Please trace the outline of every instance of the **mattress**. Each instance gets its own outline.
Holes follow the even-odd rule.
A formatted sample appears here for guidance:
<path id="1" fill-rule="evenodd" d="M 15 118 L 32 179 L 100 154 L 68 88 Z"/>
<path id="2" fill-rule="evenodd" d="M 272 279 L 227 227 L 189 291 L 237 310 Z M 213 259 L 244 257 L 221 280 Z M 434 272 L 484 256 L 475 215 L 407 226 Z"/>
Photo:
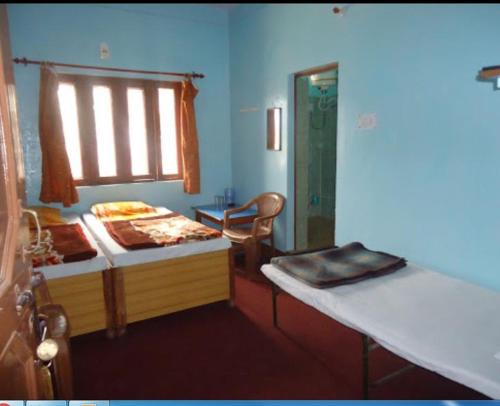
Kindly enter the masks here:
<path id="1" fill-rule="evenodd" d="M 91 234 L 78 215 L 73 213 L 67 213 L 62 216 L 64 220 L 70 223 L 79 223 L 89 242 L 97 251 L 97 256 L 88 260 L 53 265 L 34 268 L 34 270 L 43 272 L 46 279 L 53 279 L 101 271 L 109 268 L 109 265 L 105 255 Z"/>
<path id="2" fill-rule="evenodd" d="M 231 242 L 225 237 L 217 238 L 209 240 L 192 242 L 188 243 L 165 247 L 159 247 L 135 250 L 127 250 L 119 244 L 110 236 L 102 222 L 89 212 L 83 215 L 84 221 L 90 231 L 98 242 L 101 248 L 114 267 L 119 267 L 128 266 L 180 257 L 188 256 L 227 249 L 231 247 Z M 164 207 L 157 207 L 159 214 L 167 214 L 172 212 Z"/>
<path id="3" fill-rule="evenodd" d="M 261 270 L 267 277 L 286 292 L 343 324 L 371 337 L 383 347 L 415 364 L 438 373 L 495 399 L 500 399 L 500 292 L 487 289 L 411 264 L 392 274 L 354 284 L 325 289 L 310 287 L 288 275 L 271 265 L 264 265 Z"/>

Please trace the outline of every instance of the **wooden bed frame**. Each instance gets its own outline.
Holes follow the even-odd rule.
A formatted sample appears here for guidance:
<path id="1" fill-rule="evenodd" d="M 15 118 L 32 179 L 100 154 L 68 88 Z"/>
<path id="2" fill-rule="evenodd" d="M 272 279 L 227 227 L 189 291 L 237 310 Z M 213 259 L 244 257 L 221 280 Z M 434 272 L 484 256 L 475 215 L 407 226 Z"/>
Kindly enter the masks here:
<path id="1" fill-rule="evenodd" d="M 68 316 L 71 327 L 71 337 L 106 329 L 109 331 L 113 329 L 113 312 L 111 274 L 111 270 L 105 270 L 88 273 L 52 279 L 47 279 L 47 285 L 53 302 L 62 306 Z"/>
<path id="2" fill-rule="evenodd" d="M 53 302 L 62 305 L 70 321 L 72 337 L 105 329 L 108 339 L 123 335 L 128 323 L 147 319 L 227 299 L 232 306 L 233 279 L 230 275 L 230 260 L 229 249 L 215 251 L 154 262 L 114 268 L 106 270 L 46 280 Z"/>
<path id="3" fill-rule="evenodd" d="M 119 336 L 125 333 L 127 324 L 219 301 L 228 300 L 232 305 L 232 276 L 230 278 L 229 249 L 222 250 L 159 261 L 115 268 L 111 269 L 112 301 L 114 306 L 113 313 L 113 329 L 108 328 L 108 337 Z"/>

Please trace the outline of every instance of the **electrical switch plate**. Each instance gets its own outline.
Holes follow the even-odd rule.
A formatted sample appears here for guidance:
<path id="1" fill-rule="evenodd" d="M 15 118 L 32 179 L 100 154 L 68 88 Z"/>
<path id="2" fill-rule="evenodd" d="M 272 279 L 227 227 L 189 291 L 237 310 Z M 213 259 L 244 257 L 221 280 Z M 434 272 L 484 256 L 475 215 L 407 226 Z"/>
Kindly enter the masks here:
<path id="1" fill-rule="evenodd" d="M 103 59 L 108 59 L 110 55 L 109 51 L 109 47 L 107 43 L 103 42 L 100 45 L 100 58 Z"/>
<path id="2" fill-rule="evenodd" d="M 364 129 L 369 130 L 374 129 L 377 125 L 377 117 L 376 113 L 364 113 L 359 115 L 358 120 L 358 128 L 360 129 Z"/>
<path id="3" fill-rule="evenodd" d="M 240 108 L 240 111 L 241 113 L 254 112 L 258 111 L 258 107 L 253 107 L 253 106 L 251 107 L 244 107 Z"/>

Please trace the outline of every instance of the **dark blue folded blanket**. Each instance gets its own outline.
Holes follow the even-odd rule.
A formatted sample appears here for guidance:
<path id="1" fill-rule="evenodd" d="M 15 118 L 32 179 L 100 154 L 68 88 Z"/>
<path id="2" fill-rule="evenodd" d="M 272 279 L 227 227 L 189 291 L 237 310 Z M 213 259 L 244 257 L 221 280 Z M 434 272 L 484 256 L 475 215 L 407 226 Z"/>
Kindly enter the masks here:
<path id="1" fill-rule="evenodd" d="M 277 257 L 271 259 L 271 263 L 279 269 L 311 286 L 318 288 L 328 288 L 345 284 L 354 283 L 365 279 L 388 274 L 406 266 L 406 259 L 382 252 L 372 251 L 366 248 L 360 242 L 354 242 L 338 248 L 329 249 L 306 254 Z"/>

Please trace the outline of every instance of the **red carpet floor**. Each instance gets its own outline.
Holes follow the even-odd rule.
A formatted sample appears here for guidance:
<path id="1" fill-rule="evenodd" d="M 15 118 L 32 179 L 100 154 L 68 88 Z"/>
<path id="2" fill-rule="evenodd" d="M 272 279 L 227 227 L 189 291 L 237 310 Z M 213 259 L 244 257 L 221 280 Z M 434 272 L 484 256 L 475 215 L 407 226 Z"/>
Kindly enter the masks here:
<path id="1" fill-rule="evenodd" d="M 285 294 L 280 295 L 278 302 L 280 329 L 273 328 L 271 320 L 271 295 L 269 286 L 236 277 L 236 307 L 231 308 L 225 303 L 218 303 L 129 325 L 126 335 L 116 340 L 107 340 L 102 332 L 90 334 L 72 339 L 72 347 L 75 378 L 75 398 L 122 399 L 361 399 L 361 341 L 359 335 Z M 482 395 L 429 371 L 416 368 L 411 371 L 370 392 L 373 399 L 483 399 Z M 385 350 L 378 350 L 371 355 L 371 379 L 376 378 L 405 363 Z"/>

